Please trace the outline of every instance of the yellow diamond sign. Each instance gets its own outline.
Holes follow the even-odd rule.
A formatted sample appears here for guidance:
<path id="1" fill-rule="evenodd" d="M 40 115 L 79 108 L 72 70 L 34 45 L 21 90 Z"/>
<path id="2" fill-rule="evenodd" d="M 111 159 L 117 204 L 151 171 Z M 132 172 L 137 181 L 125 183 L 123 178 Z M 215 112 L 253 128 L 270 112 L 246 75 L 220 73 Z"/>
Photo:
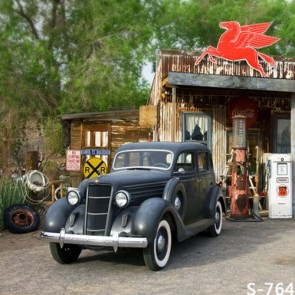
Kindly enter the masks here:
<path id="1" fill-rule="evenodd" d="M 106 174 L 107 172 L 107 168 L 105 163 L 102 159 L 94 157 L 86 161 L 86 162 L 84 165 L 84 176 L 87 178 L 93 178 L 98 176 L 101 174 Z"/>

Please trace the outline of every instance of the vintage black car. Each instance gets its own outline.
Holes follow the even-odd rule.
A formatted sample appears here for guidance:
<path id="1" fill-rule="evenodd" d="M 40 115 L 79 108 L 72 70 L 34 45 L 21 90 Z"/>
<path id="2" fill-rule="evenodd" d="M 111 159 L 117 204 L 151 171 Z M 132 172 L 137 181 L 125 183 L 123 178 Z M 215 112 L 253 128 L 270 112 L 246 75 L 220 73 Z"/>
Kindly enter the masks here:
<path id="1" fill-rule="evenodd" d="M 117 150 L 110 173 L 91 179 L 84 179 L 77 189 L 68 192 L 67 196 L 56 201 L 49 209 L 46 215 L 43 231 L 40 236 L 49 241 L 52 256 L 59 263 L 71 263 L 77 260 L 83 248 L 98 250 L 104 247 L 112 247 L 116 252 L 119 247 L 132 248 L 142 248 L 145 264 L 152 270 L 159 270 L 165 267 L 169 259 L 173 240 L 180 242 L 201 232 L 205 232 L 214 237 L 219 235 L 222 229 L 222 217 L 226 204 L 220 188 L 216 185 L 211 153 L 205 145 L 192 142 L 177 143 L 159 142 L 148 142 L 144 143 L 133 143 L 124 145 Z"/>

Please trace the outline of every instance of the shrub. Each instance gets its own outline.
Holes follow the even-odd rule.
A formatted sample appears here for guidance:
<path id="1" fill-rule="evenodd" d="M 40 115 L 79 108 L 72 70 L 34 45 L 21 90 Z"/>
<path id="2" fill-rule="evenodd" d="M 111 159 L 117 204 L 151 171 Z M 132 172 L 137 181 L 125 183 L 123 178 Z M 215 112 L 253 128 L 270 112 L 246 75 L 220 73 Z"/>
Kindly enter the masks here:
<path id="1" fill-rule="evenodd" d="M 0 178 L 0 230 L 4 229 L 3 228 L 3 214 L 6 208 L 7 208 L 12 205 L 17 204 L 24 204 L 25 202 L 25 195 L 23 194 L 22 187 L 22 183 L 23 182 L 12 179 L 7 178 L 3 177 L 5 178 Z"/>

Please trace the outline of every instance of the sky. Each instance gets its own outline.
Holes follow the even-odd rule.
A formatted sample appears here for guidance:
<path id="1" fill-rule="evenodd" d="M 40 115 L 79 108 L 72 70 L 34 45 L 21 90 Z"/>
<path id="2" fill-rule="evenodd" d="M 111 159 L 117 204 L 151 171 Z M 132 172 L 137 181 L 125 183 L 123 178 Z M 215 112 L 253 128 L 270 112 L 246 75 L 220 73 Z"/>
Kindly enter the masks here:
<path id="1" fill-rule="evenodd" d="M 144 78 L 148 81 L 151 86 L 154 78 L 155 73 L 153 71 L 152 63 L 146 63 L 144 67 L 143 68 L 142 74 Z"/>

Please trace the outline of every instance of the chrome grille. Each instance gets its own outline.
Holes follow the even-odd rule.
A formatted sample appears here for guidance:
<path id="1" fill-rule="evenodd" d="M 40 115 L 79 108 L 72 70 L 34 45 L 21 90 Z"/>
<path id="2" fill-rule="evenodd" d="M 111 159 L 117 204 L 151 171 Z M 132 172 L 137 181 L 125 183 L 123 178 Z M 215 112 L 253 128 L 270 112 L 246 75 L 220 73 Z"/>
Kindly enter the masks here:
<path id="1" fill-rule="evenodd" d="M 97 185 L 89 185 L 87 193 L 86 210 L 86 214 L 85 219 L 86 217 L 85 228 L 85 234 L 90 235 L 104 235 L 105 233 L 107 222 L 108 213 L 111 193 L 111 186 L 109 185 L 99 184 Z"/>

